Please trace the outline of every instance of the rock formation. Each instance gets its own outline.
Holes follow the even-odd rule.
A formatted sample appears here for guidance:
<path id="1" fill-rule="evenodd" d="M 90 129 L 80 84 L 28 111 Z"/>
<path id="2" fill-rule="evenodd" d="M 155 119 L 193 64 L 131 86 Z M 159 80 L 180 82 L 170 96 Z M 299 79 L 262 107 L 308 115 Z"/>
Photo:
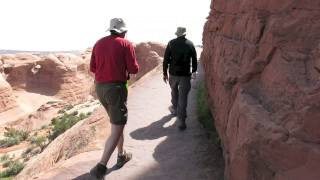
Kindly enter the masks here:
<path id="1" fill-rule="evenodd" d="M 15 90 L 24 90 L 56 97 L 74 103 L 83 102 L 89 94 L 88 83 L 93 83 L 92 79 L 82 66 L 86 62 L 81 58 L 71 54 L 51 54 L 39 57 L 34 55 L 26 54 L 21 55 L 17 54 L 14 59 L 8 60 L 4 59 L 4 63 L 10 64 L 14 66 L 8 75 L 7 80 Z M 36 67 L 40 67 L 38 70 L 34 71 Z"/>
<path id="2" fill-rule="evenodd" d="M 320 89 L 320 30 L 320 5 L 318 1 L 307 0 L 303 1 L 285 0 L 236 0 L 232 1 L 216 0 L 211 3 L 211 12 L 206 23 L 203 36 L 204 48 L 202 55 L 206 76 L 206 82 L 211 103 L 211 108 L 214 113 L 216 127 L 220 135 L 224 151 L 226 166 L 225 175 L 228 180 L 315 180 L 320 179 Z"/>
<path id="3" fill-rule="evenodd" d="M 66 132 L 58 137 L 40 154 L 30 161 L 20 174 L 14 179 L 19 180 L 34 179 L 39 173 L 44 172 L 58 166 L 63 161 L 83 152 L 96 150 L 101 149 L 104 141 L 109 132 L 105 130 L 110 126 L 110 125 L 106 119 L 105 112 L 104 108 L 98 108 L 90 118 L 81 121 L 74 126 Z"/>
<path id="4" fill-rule="evenodd" d="M 164 55 L 165 46 L 157 43 L 147 42 L 149 43 L 142 43 L 135 45 L 135 50 L 137 58 L 137 60 L 141 68 L 140 69 L 138 73 L 135 77 L 131 79 L 130 83 L 132 83 L 140 78 L 148 72 L 155 68 L 156 67 L 161 64 L 163 55 Z"/>
<path id="5" fill-rule="evenodd" d="M 16 103 L 14 95 L 13 95 L 11 86 L 8 84 L 2 76 L 2 74 L 0 74 L 0 113 L 10 109 L 16 106 Z"/>

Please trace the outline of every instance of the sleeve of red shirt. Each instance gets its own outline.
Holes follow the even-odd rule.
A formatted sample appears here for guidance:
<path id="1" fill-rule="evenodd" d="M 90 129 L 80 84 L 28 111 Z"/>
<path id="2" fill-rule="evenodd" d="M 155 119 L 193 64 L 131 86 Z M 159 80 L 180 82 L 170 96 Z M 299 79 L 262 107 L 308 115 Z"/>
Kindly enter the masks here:
<path id="1" fill-rule="evenodd" d="M 96 69 L 96 62 L 95 57 L 94 48 L 93 48 L 91 56 L 90 65 L 90 71 L 94 73 L 95 73 Z"/>
<path id="2" fill-rule="evenodd" d="M 132 44 L 130 43 L 128 46 L 127 51 L 126 49 L 125 55 L 127 71 L 131 74 L 136 74 L 138 72 L 139 68 L 139 67 L 136 57 L 134 48 Z"/>

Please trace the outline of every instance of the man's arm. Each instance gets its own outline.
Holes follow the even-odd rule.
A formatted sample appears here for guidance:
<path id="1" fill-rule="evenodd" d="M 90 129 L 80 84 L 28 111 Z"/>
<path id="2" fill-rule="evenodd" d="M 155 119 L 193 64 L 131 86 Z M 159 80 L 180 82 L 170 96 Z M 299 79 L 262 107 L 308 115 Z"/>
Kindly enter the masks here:
<path id="1" fill-rule="evenodd" d="M 133 45 L 131 44 L 130 43 L 125 53 L 126 64 L 127 70 L 129 74 L 135 74 L 139 71 L 139 67 L 136 57 Z"/>
<path id="2" fill-rule="evenodd" d="M 167 47 L 166 47 L 164 56 L 163 65 L 163 75 L 167 77 L 168 76 L 168 72 L 166 71 L 168 71 L 168 67 L 171 61 L 171 52 L 170 43 L 168 43 Z"/>
<path id="3" fill-rule="evenodd" d="M 197 70 L 197 55 L 196 50 L 193 44 L 191 50 L 192 48 L 192 56 L 191 54 L 192 62 L 192 73 L 196 72 Z"/>

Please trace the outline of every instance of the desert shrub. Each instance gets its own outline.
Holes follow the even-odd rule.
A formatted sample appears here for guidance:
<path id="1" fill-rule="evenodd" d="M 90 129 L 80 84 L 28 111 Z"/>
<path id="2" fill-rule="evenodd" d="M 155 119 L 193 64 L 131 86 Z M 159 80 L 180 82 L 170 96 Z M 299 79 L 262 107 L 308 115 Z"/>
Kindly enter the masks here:
<path id="1" fill-rule="evenodd" d="M 29 133 L 25 131 L 22 131 L 11 128 L 9 128 L 4 134 L 5 137 L 18 137 L 21 141 L 22 139 L 22 141 L 27 139 L 29 137 Z"/>
<path id="2" fill-rule="evenodd" d="M 10 159 L 9 155 L 6 154 L 0 157 L 0 162 L 2 162 L 6 161 Z"/>
<path id="3" fill-rule="evenodd" d="M 78 111 L 74 111 L 70 114 L 74 116 L 78 115 L 79 112 Z"/>
<path id="4" fill-rule="evenodd" d="M 205 86 L 203 82 L 200 82 L 198 86 L 197 93 L 197 111 L 198 119 L 202 125 L 206 130 L 210 139 L 212 139 L 215 144 L 216 144 L 220 143 L 220 139 L 216 130 L 214 123 L 214 119 L 209 107 L 208 102 L 208 95 Z"/>
<path id="5" fill-rule="evenodd" d="M 24 152 L 23 150 L 22 157 L 23 158 L 27 158 L 34 148 L 34 146 L 30 146 L 32 147 L 28 147 Z"/>
<path id="6" fill-rule="evenodd" d="M 41 148 L 41 149 L 45 149 L 44 148 L 47 144 L 47 137 L 41 136 L 36 136 L 32 137 L 29 139 L 30 143 L 35 145 Z"/>
<path id="7" fill-rule="evenodd" d="M 7 138 L 0 140 L 0 147 L 3 148 L 9 147 L 19 144 L 21 141 L 17 138 Z"/>
<path id="8" fill-rule="evenodd" d="M 29 133 L 24 131 L 20 131 L 12 128 L 8 129 L 7 130 L 4 134 L 5 138 L 1 140 L 0 141 L 0 147 L 12 147 L 10 146 L 16 145 L 25 140 L 29 137 Z"/>
<path id="9" fill-rule="evenodd" d="M 60 109 L 58 112 L 58 114 L 64 114 L 66 111 L 64 109 Z"/>
<path id="10" fill-rule="evenodd" d="M 79 119 L 82 120 L 88 117 L 86 114 L 82 113 L 79 114 Z"/>
<path id="11" fill-rule="evenodd" d="M 0 178 L 0 180 L 13 180 L 14 177 L 13 176 L 11 177 L 6 177 Z"/>
<path id="12" fill-rule="evenodd" d="M 66 111 L 71 110 L 74 106 L 70 104 L 68 106 L 67 104 L 64 108 Z"/>
<path id="13" fill-rule="evenodd" d="M 85 115 L 89 116 L 93 113 L 91 112 L 87 112 L 87 114 Z"/>
<path id="14" fill-rule="evenodd" d="M 43 125 L 42 127 L 41 125 L 41 130 L 49 128 L 48 127 L 48 125 Z"/>
<path id="15" fill-rule="evenodd" d="M 53 140 L 61 134 L 63 133 L 74 125 L 81 120 L 86 118 L 87 117 L 86 115 L 82 113 L 78 116 L 77 116 L 73 114 L 67 114 L 65 113 L 64 115 L 58 118 L 54 118 L 52 121 L 53 128 L 51 132 L 50 131 L 49 139 L 52 140 Z"/>
<path id="16" fill-rule="evenodd" d="M 8 164 L 7 168 L 3 171 L 0 174 L 0 176 L 1 178 L 6 177 L 14 176 L 18 174 L 24 167 L 24 164 L 18 160 L 13 160 L 15 161 L 10 161 Z"/>
<path id="17" fill-rule="evenodd" d="M 48 101 L 47 104 L 55 104 L 57 102 L 55 101 Z"/>

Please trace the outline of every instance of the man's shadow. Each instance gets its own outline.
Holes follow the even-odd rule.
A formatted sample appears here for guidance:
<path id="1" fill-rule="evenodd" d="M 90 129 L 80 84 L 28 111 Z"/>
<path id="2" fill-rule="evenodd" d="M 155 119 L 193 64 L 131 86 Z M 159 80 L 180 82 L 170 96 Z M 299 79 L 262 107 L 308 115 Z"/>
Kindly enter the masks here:
<path id="1" fill-rule="evenodd" d="M 72 179 L 73 180 L 95 180 L 97 179 L 93 177 L 88 173 L 84 173 L 86 174 L 83 174 L 77 177 Z M 111 173 L 111 172 L 119 169 L 118 166 L 117 168 L 115 164 L 112 168 L 108 168 L 108 170 L 105 176 L 106 176 Z"/>
<path id="2" fill-rule="evenodd" d="M 130 136 L 134 139 L 139 140 L 152 140 L 157 139 L 161 137 L 163 137 L 169 134 L 170 132 L 175 131 L 177 130 L 173 128 L 175 125 L 174 123 L 173 125 L 168 127 L 164 127 L 164 125 L 170 121 L 175 116 L 171 114 L 169 114 L 160 119 L 161 120 L 156 121 L 149 125 L 149 126 L 138 129 L 131 133 L 130 132 Z"/>

